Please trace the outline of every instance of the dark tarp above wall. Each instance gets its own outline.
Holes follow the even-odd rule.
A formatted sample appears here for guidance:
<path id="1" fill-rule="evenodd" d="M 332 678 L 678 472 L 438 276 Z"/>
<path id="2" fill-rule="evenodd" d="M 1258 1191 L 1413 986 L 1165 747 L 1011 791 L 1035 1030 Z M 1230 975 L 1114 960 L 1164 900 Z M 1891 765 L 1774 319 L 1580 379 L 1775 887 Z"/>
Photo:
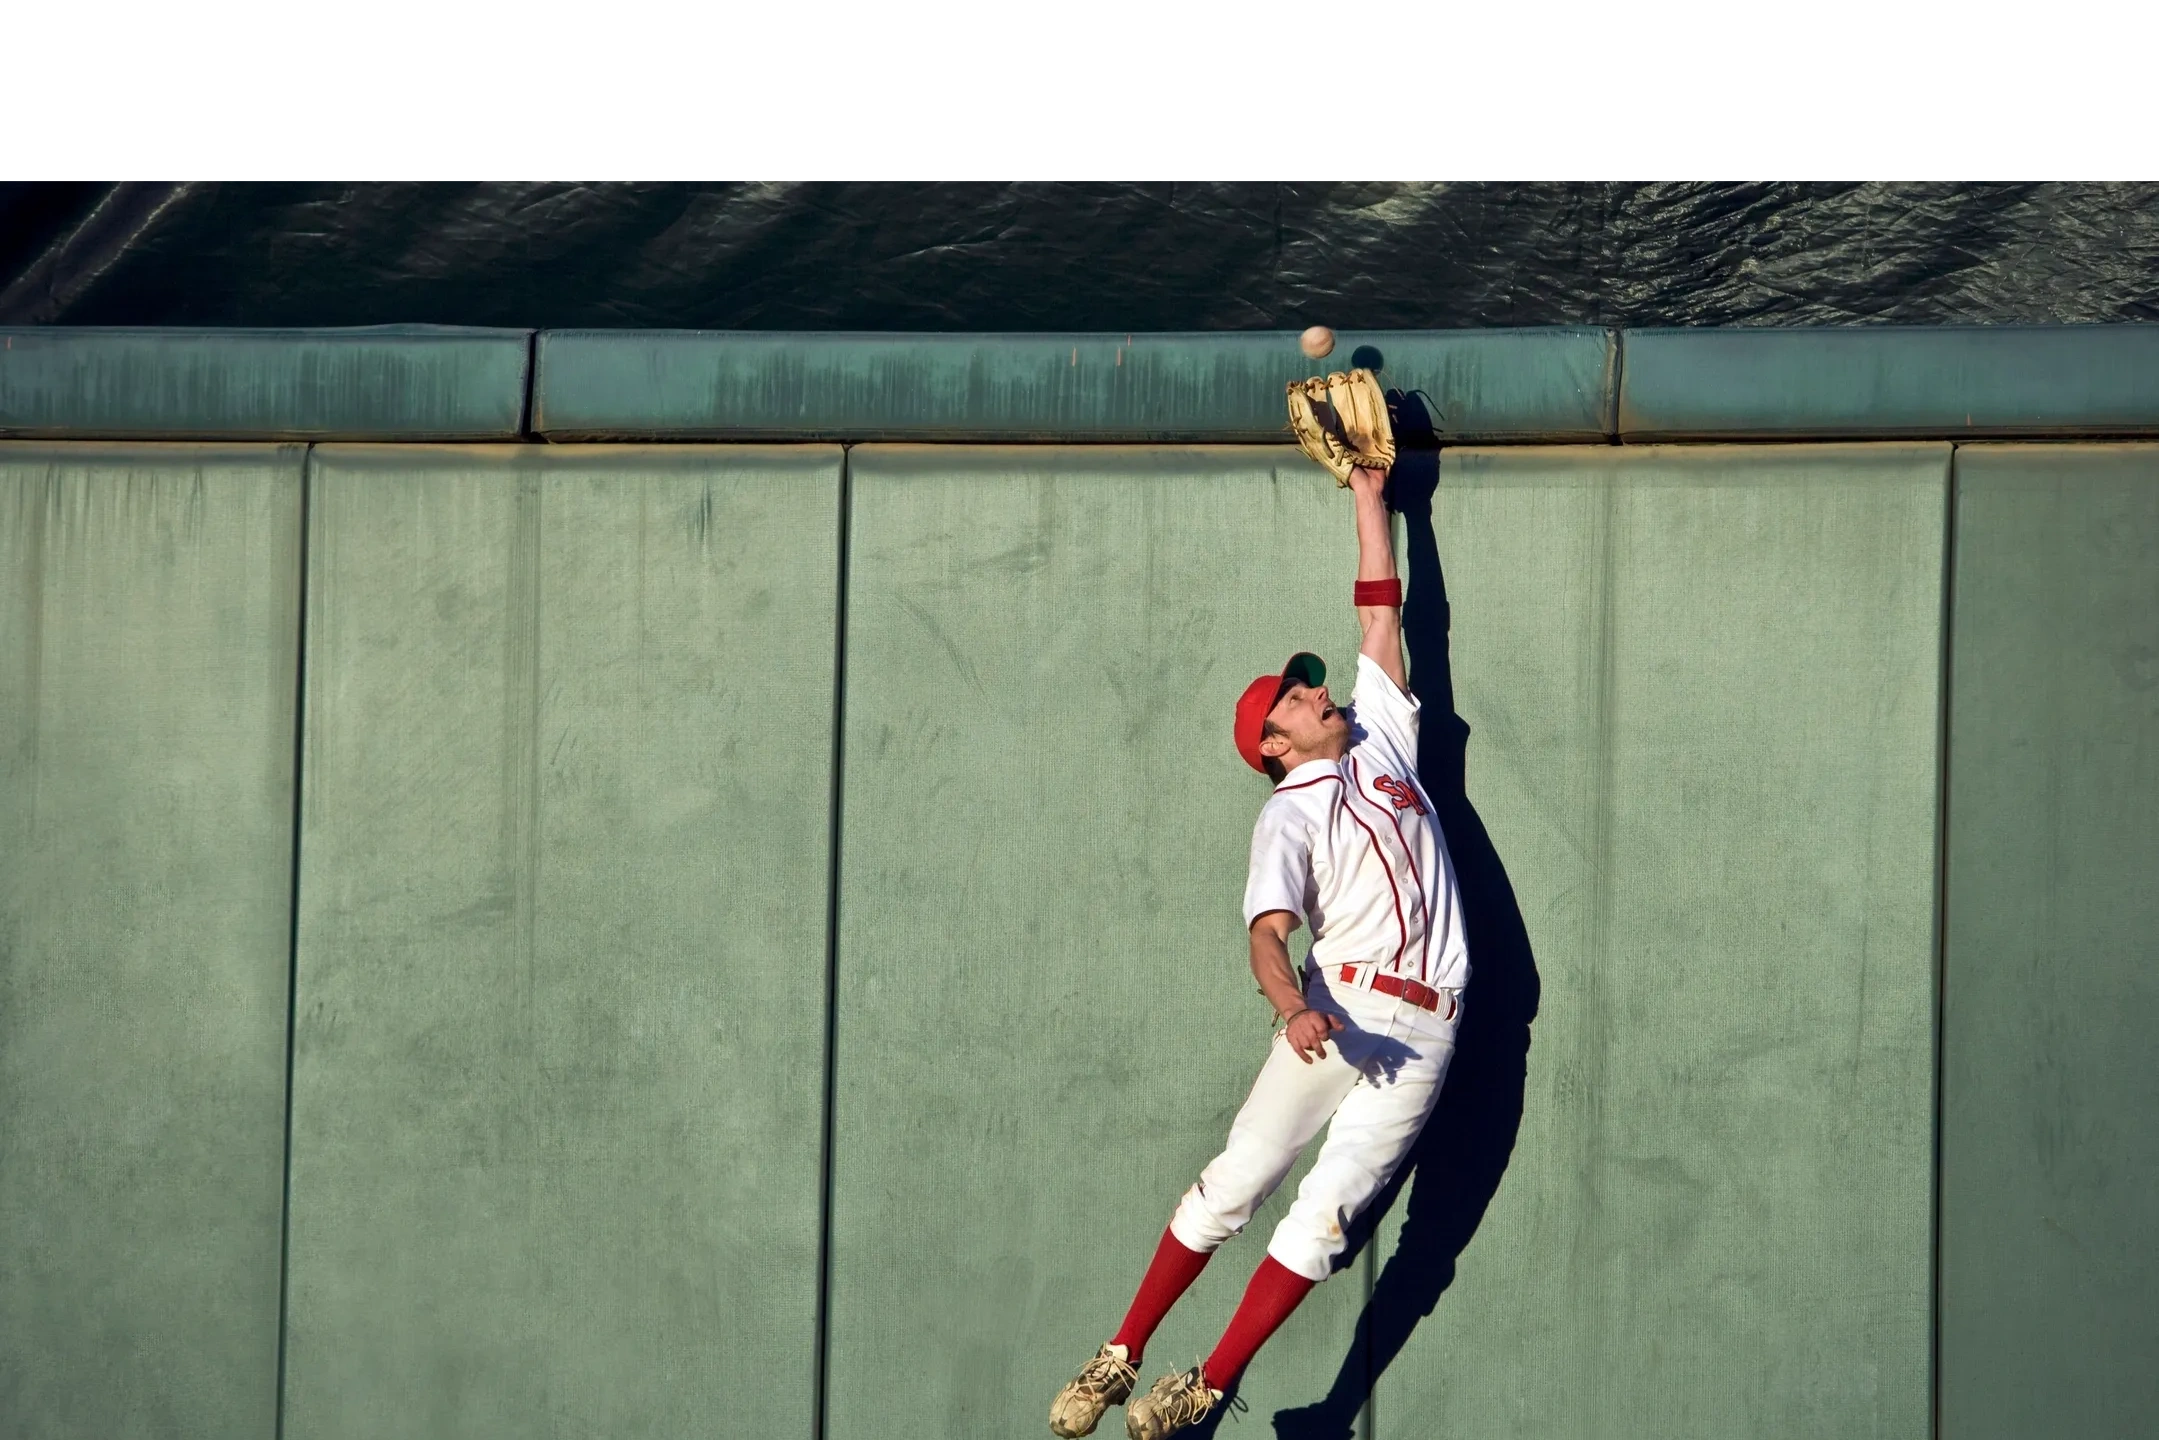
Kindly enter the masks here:
<path id="1" fill-rule="evenodd" d="M 15 184 L 0 185 L 0 324 L 331 326 L 403 322 L 507 326 L 845 330 L 1132 331 L 1292 328 L 1319 321 L 1350 328 L 2069 322 L 2159 319 L 2159 185 L 1621 184 Z"/>

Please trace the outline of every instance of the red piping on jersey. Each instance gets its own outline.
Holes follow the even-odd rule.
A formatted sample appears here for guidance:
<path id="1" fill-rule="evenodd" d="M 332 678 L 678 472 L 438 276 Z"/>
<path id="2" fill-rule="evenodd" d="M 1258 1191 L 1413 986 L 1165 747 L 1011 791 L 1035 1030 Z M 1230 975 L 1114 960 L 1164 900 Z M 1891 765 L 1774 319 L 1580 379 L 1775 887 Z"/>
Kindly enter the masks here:
<path id="1" fill-rule="evenodd" d="M 1345 808 L 1350 817 L 1370 836 L 1375 852 L 1379 854 L 1388 873 L 1390 885 L 1390 896 L 1396 916 L 1401 939 L 1395 962 L 1398 969 L 1407 949 L 1407 929 L 1400 902 L 1399 886 L 1376 833 L 1357 813 L 1348 798 L 1349 794 L 1362 795 L 1357 785 L 1352 784 L 1345 795 Z M 1354 777 L 1356 767 L 1353 758 L 1350 762 Z"/>
<path id="2" fill-rule="evenodd" d="M 1407 943 L 1406 921 L 1400 904 L 1399 888 L 1390 864 L 1386 864 L 1390 883 L 1390 897 L 1396 916 L 1401 939 L 1395 962 L 1398 968 L 1406 951 Z M 1398 840 L 1409 860 L 1413 876 L 1417 880 L 1419 899 L 1427 908 L 1427 952 L 1429 945 L 1430 923 L 1430 902 L 1425 897 L 1413 855 L 1400 833 L 1398 821 L 1390 815 L 1390 822 L 1394 825 Z M 1375 852 L 1380 854 L 1384 865 L 1386 858 L 1376 832 L 1357 813 L 1345 794 L 1345 809 L 1350 816 L 1371 839 Z M 1278 786 L 1275 794 L 1307 788 L 1329 780 L 1342 781 L 1341 775 L 1336 771 L 1293 785 Z M 1420 957 L 1420 977 L 1424 974 L 1423 957 Z M 1353 758 L 1350 762 L 1354 776 L 1357 769 Z M 1356 791 L 1361 781 L 1346 788 Z"/>
<path id="3" fill-rule="evenodd" d="M 1429 952 L 1433 931 L 1433 900 L 1423 889 L 1420 872 L 1416 864 L 1413 848 L 1409 847 L 1400 829 L 1398 814 L 1390 804 L 1386 811 L 1409 864 L 1420 901 L 1425 911 L 1426 940 L 1420 954 L 1419 981 L 1427 981 Z M 1356 762 L 1351 759 L 1353 776 L 1356 772 Z M 1361 776 L 1356 782 L 1361 794 Z"/>

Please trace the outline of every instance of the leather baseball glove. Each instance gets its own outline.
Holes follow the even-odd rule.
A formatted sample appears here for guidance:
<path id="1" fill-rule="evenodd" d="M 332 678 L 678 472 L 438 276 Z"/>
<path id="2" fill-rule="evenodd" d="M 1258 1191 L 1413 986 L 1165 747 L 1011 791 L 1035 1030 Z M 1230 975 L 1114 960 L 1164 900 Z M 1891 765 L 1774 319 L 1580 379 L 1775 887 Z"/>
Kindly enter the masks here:
<path id="1" fill-rule="evenodd" d="M 1360 368 L 1288 383 L 1287 398 L 1290 426 L 1304 452 L 1330 472 L 1340 486 L 1347 487 L 1352 467 L 1362 466 L 1384 472 L 1391 468 L 1396 452 L 1384 394 L 1370 370 Z"/>

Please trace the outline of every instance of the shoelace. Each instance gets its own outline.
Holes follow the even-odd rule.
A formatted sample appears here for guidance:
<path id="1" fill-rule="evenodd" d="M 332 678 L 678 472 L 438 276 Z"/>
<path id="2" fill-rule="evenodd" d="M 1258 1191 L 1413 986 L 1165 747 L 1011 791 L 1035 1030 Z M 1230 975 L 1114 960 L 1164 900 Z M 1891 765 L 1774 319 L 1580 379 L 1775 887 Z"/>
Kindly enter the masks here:
<path id="1" fill-rule="evenodd" d="M 1187 1398 L 1196 1408 L 1196 1412 L 1186 1418 L 1185 1423 L 1194 1423 L 1208 1414 L 1218 1405 L 1234 1420 L 1238 1420 L 1251 1409 L 1240 1393 L 1227 1391 L 1219 1402 L 1214 1399 L 1212 1390 L 1206 1383 L 1202 1368 L 1196 1365 L 1191 1373 L 1195 1383 L 1179 1398 Z"/>
<path id="2" fill-rule="evenodd" d="M 1180 1381 L 1177 1389 L 1171 1398 L 1171 1417 L 1178 1426 L 1190 1425 L 1205 1417 L 1217 1403 L 1214 1393 L 1206 1383 L 1201 1366 L 1195 1365 Z"/>
<path id="3" fill-rule="evenodd" d="M 1131 1386 L 1136 1380 L 1136 1370 L 1110 1355 L 1099 1355 L 1084 1366 L 1077 1383 L 1083 1388 L 1097 1394 L 1105 1394 L 1117 1385 Z"/>

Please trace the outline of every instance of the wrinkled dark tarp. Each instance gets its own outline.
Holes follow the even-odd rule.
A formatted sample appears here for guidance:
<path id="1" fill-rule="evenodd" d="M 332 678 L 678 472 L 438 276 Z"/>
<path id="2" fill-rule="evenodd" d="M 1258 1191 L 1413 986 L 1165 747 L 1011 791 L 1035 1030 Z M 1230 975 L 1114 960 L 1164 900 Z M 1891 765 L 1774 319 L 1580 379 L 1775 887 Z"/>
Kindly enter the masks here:
<path id="1" fill-rule="evenodd" d="M 2159 184 L 1659 184 L 210 184 L 0 184 L 0 323 L 315 326 L 408 322 L 536 327 L 1119 331 L 1339 327 L 2067 322 L 2159 319 Z"/>

